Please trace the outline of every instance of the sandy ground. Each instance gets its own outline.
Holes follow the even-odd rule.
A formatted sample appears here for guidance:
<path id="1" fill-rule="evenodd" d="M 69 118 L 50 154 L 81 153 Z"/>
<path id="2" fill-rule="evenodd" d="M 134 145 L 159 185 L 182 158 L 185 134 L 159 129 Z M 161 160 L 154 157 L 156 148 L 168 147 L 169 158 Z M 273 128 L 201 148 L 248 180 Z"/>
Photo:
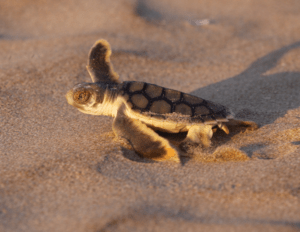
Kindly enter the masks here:
<path id="1" fill-rule="evenodd" d="M 300 2 L 296 0 L 254 0 L 250 1 L 228 0 L 224 1 L 200 0 L 153 0 L 85 0 L 51 0 L 2 0 L 0 4 L 0 160 L 0 231 L 96 231 L 300 231 Z M 190 150 L 191 158 L 183 158 L 183 166 L 170 163 L 152 163 L 140 158 L 132 151 L 122 147 L 121 143 L 114 138 L 111 126 L 112 118 L 82 114 L 67 103 L 64 95 L 75 83 L 91 81 L 85 68 L 89 49 L 99 38 L 105 38 L 110 42 L 113 49 L 112 61 L 122 80 L 133 80 L 144 81 L 187 92 L 229 106 L 240 118 L 256 121 L 261 126 L 257 131 L 234 130 L 229 135 L 219 132 L 214 135 L 212 147 L 205 151 L 198 148 Z"/>

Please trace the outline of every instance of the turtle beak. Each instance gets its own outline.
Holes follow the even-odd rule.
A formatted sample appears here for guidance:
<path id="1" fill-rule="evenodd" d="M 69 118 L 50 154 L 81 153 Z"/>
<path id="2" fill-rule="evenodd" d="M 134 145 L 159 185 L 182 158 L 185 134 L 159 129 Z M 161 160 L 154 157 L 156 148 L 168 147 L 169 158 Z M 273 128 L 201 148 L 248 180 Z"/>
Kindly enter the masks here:
<path id="1" fill-rule="evenodd" d="M 73 94 L 73 90 L 71 90 L 73 89 L 69 90 L 65 96 L 67 100 L 68 104 L 72 105 L 73 107 L 74 105 Z"/>

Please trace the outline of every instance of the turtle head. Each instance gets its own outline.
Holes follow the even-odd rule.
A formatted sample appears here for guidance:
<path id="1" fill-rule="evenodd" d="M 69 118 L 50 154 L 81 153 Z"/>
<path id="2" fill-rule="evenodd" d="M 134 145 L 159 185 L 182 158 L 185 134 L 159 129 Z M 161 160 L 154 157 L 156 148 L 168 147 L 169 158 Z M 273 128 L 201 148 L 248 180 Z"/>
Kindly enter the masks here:
<path id="1" fill-rule="evenodd" d="M 105 87 L 98 83 L 81 83 L 76 85 L 66 94 L 66 98 L 69 104 L 75 107 L 79 110 L 84 113 L 91 114 L 98 114 L 96 115 L 102 114 L 99 110 L 104 100 L 106 90 L 107 90 Z"/>

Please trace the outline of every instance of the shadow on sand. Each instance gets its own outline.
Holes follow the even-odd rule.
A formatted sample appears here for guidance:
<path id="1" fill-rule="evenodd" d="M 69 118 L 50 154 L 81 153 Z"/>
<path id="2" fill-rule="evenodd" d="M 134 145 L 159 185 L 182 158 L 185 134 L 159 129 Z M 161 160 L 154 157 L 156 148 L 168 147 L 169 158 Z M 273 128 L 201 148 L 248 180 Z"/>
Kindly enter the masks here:
<path id="1" fill-rule="evenodd" d="M 290 51 L 297 48 L 300 48 L 300 41 L 297 42 L 274 51 L 260 58 L 251 64 L 246 70 L 239 74 L 226 80 L 195 90 L 191 94 L 216 102 L 218 102 L 232 109 L 236 116 L 240 118 L 254 121 L 258 123 L 262 126 L 273 122 L 278 118 L 284 116 L 288 110 L 300 107 L 300 72 L 282 72 L 269 75 L 263 75 L 268 71 L 275 68 L 281 58 Z"/>

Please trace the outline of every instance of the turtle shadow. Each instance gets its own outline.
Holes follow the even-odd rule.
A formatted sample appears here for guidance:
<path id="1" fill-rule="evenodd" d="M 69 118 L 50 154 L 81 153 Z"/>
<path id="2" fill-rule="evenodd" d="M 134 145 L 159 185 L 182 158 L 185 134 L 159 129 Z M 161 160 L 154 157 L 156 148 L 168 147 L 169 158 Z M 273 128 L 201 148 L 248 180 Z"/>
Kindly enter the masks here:
<path id="1" fill-rule="evenodd" d="M 249 158 L 254 158 L 254 155 L 257 150 L 262 149 L 267 147 L 268 146 L 262 143 L 254 143 L 256 144 L 251 144 L 247 146 L 239 148 L 247 154 Z M 264 157 L 260 157 L 260 159 L 268 159 L 270 158 Z"/>
<path id="2" fill-rule="evenodd" d="M 226 80 L 200 88 L 192 92 L 191 94 L 216 102 L 218 102 L 232 109 L 238 118 L 255 121 L 257 123 L 262 126 L 264 125 L 273 123 L 276 119 L 284 116 L 288 110 L 298 108 L 300 105 L 300 72 L 283 72 L 267 75 L 265 73 L 275 67 L 283 56 L 293 49 L 300 48 L 300 41 L 294 43 L 274 51 L 258 59 L 254 62 L 243 72 Z"/>
<path id="3" fill-rule="evenodd" d="M 291 143 L 294 145 L 300 145 L 300 141 L 295 141 Z"/>

